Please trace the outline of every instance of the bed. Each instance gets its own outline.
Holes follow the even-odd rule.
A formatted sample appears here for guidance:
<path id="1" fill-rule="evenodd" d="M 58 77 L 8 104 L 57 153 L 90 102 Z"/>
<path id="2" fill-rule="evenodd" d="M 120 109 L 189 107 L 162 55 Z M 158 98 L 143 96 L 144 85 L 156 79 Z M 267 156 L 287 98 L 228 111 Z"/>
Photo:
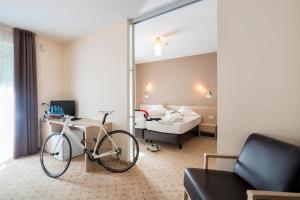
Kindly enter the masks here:
<path id="1" fill-rule="evenodd" d="M 201 121 L 201 115 L 194 113 L 186 113 L 182 112 L 180 115 L 180 120 L 172 122 L 168 122 L 163 120 L 157 120 L 149 121 L 145 120 L 143 112 L 136 112 L 136 119 L 135 136 L 139 138 L 145 139 L 146 141 L 150 141 L 161 142 L 176 145 L 181 149 L 184 141 L 192 137 L 199 135 L 199 125 Z M 151 107 L 143 107 L 143 110 L 153 108 Z M 155 118 L 160 117 L 156 115 L 151 117 Z M 151 112 L 156 114 L 160 112 L 157 111 L 155 112 Z"/>

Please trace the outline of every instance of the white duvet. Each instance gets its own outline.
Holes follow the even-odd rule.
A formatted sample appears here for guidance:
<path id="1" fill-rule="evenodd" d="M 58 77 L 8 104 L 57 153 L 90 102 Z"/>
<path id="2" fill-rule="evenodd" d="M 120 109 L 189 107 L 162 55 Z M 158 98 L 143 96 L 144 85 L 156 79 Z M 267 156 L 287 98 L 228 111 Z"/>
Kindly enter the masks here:
<path id="1" fill-rule="evenodd" d="M 180 109 L 176 110 L 177 111 L 171 110 L 164 110 L 166 114 L 159 116 L 156 112 L 156 110 L 160 110 L 164 109 L 161 105 L 157 106 L 151 105 L 147 105 L 149 106 L 142 109 L 147 109 L 151 114 L 152 115 L 149 114 L 151 118 L 161 118 L 161 120 L 146 121 L 144 117 L 144 113 L 140 112 L 136 112 L 135 123 L 136 123 L 135 128 L 147 128 L 145 129 L 161 132 L 177 134 L 181 134 L 197 126 L 201 122 L 201 118 L 199 114 L 195 113 L 194 111 L 189 108 L 185 106 L 181 106 Z M 154 113 L 151 113 L 152 109 Z M 163 113 L 158 113 L 161 114 Z"/>
<path id="2" fill-rule="evenodd" d="M 175 134 L 180 134 L 184 133 L 193 128 L 199 125 L 201 121 L 201 117 L 199 115 L 195 115 L 193 116 L 183 116 L 181 119 L 181 120 L 173 122 L 167 122 L 162 120 L 158 121 L 146 121 L 146 129 L 159 132 Z"/>

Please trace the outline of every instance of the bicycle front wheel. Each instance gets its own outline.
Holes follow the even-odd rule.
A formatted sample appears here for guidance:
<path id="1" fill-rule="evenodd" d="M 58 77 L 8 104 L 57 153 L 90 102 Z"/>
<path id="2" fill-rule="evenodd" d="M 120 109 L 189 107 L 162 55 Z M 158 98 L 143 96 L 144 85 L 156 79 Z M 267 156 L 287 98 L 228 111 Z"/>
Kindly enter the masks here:
<path id="1" fill-rule="evenodd" d="M 136 162 L 138 158 L 139 152 L 139 146 L 137 141 L 135 137 L 131 134 L 125 131 L 120 130 L 116 130 L 109 133 L 102 138 L 97 149 L 98 154 L 103 156 L 98 161 L 104 168 L 112 172 L 119 173 L 126 171 L 133 167 Z"/>
<path id="2" fill-rule="evenodd" d="M 62 175 L 63 175 L 70 165 L 72 153 L 71 145 L 69 139 L 63 133 L 63 135 L 56 133 L 52 133 L 54 134 L 49 135 L 46 140 L 42 146 L 40 154 L 40 160 L 42 168 L 46 175 L 50 176 L 48 177 L 56 178 Z"/>

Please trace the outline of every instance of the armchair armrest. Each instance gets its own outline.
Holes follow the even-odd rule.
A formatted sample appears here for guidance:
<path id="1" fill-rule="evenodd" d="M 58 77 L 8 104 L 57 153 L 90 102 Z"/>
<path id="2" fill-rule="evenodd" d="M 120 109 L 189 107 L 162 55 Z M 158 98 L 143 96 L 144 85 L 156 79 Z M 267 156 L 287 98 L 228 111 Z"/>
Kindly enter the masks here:
<path id="1" fill-rule="evenodd" d="M 266 191 L 254 190 L 247 190 L 247 192 L 248 200 L 300 200 L 300 193 L 281 192 Z"/>
<path id="2" fill-rule="evenodd" d="M 211 158 L 215 158 L 230 159 L 236 159 L 239 157 L 235 155 L 227 155 L 215 154 L 205 153 L 204 156 L 204 169 L 208 169 L 208 159 Z"/>

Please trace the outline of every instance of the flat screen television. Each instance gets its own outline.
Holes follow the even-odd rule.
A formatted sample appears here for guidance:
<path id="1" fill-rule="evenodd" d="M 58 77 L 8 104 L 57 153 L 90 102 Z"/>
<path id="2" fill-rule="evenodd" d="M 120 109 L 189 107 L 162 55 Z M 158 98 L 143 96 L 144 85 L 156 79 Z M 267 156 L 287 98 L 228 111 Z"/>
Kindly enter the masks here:
<path id="1" fill-rule="evenodd" d="M 54 100 L 50 101 L 50 106 L 59 106 L 63 108 L 64 109 L 64 113 L 65 115 L 76 116 L 75 109 L 75 101 L 73 100 Z"/>

